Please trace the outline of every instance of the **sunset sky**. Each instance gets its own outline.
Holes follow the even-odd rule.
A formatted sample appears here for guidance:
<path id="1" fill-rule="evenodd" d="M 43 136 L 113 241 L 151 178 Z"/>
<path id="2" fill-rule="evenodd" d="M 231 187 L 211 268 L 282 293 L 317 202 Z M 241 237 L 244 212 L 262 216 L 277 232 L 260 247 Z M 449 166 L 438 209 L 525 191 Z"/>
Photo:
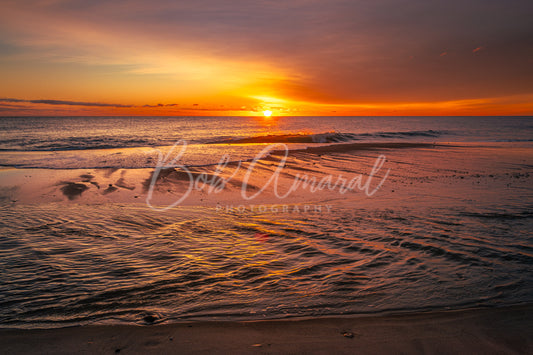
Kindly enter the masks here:
<path id="1" fill-rule="evenodd" d="M 0 0 L 0 115 L 257 115 L 269 109 L 275 115 L 533 115 L 533 2 L 529 0 L 411 1 L 407 0 L 341 1 L 288 0 L 284 1 L 231 1 L 209 0 L 184 1 L 20 0 Z"/>

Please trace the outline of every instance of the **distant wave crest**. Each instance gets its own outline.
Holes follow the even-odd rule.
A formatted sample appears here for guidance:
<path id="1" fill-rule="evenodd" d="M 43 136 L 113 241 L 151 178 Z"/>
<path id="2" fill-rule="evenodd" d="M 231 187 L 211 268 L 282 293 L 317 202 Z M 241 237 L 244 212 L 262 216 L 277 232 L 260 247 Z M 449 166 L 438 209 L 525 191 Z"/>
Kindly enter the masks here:
<path id="1" fill-rule="evenodd" d="M 432 130 L 425 131 L 386 132 L 364 133 L 350 133 L 330 132 L 315 134 L 292 134 L 270 135 L 225 139 L 211 141 L 212 144 L 236 144 L 259 143 L 335 143 L 350 142 L 375 138 L 389 138 L 393 139 L 419 137 L 438 137 L 446 133 Z"/>
<path id="2" fill-rule="evenodd" d="M 4 140 L 0 144 L 0 151 L 62 151 L 129 148 L 166 146 L 173 145 L 174 141 L 158 137 L 122 137 L 118 136 L 106 137 L 90 137 L 51 138 L 41 139 L 33 137 Z M 376 139 L 407 139 L 419 137 L 439 137 L 444 133 L 427 129 L 426 131 L 387 132 L 365 133 L 350 133 L 330 132 L 314 134 L 306 134 L 294 133 L 231 138 L 221 137 L 210 140 L 195 140 L 188 142 L 194 144 L 245 144 L 278 143 L 300 143 L 305 144 L 342 143 Z"/>

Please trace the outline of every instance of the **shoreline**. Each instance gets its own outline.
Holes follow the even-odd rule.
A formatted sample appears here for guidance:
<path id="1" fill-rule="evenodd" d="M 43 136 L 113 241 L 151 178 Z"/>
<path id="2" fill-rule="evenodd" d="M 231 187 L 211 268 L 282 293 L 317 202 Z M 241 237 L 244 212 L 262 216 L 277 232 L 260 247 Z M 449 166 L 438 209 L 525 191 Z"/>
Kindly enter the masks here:
<path id="1" fill-rule="evenodd" d="M 491 145 L 476 143 L 371 143 L 337 144 L 290 150 L 286 160 L 280 161 L 283 151 L 273 150 L 270 156 L 260 159 L 256 162 L 250 161 L 240 163 L 230 162 L 221 165 L 195 166 L 187 168 L 190 174 L 175 168 L 117 168 L 84 168 L 80 167 L 65 169 L 35 167 L 31 168 L 11 166 L 0 166 L 0 201 L 24 203 L 68 202 L 72 201 L 91 204 L 116 202 L 123 203 L 136 203 L 146 198 L 150 186 L 154 184 L 155 204 L 165 205 L 173 202 L 185 194 L 190 182 L 201 188 L 194 188 L 187 200 L 186 205 L 215 206 L 219 203 L 238 204 L 244 181 L 246 181 L 248 196 L 263 187 L 269 187 L 261 195 L 264 203 L 279 203 L 280 199 L 273 194 L 273 185 L 278 185 L 277 180 L 269 185 L 269 180 L 279 174 L 279 185 L 284 194 L 295 183 L 295 179 L 320 182 L 329 175 L 333 177 L 331 184 L 335 184 L 340 176 L 349 180 L 360 176 L 361 186 L 377 173 L 376 182 L 389 168 L 392 172 L 386 183 L 410 180 L 420 186 L 418 179 L 444 179 L 459 185 L 468 180 L 477 179 L 473 184 L 484 178 L 483 185 L 499 181 L 498 188 L 507 188 L 517 182 L 513 177 L 517 168 L 527 172 L 529 167 L 523 161 L 532 154 L 531 144 L 500 143 Z M 332 188 L 331 194 L 324 191 L 314 191 L 313 196 L 323 200 L 332 197 L 346 197 Z M 307 197 L 299 198 L 293 193 L 284 203 L 306 202 Z M 382 156 L 383 172 L 379 173 L 376 164 Z M 505 172 L 511 179 L 504 185 L 500 184 Z M 300 192 L 309 194 L 309 189 L 302 188 Z M 153 174 L 157 171 L 157 180 L 152 181 Z M 450 156 L 457 156 L 454 161 L 448 160 Z M 398 187 L 391 186 L 391 190 L 398 191 Z M 509 163 L 516 165 L 511 170 Z M 250 179 L 245 178 L 250 173 Z"/>
<path id="2" fill-rule="evenodd" d="M 48 277 L 48 271 L 33 275 L 43 265 L 59 263 L 50 276 L 62 281 L 62 292 L 75 302 L 52 305 L 37 300 L 25 309 L 17 306 L 21 296 L 12 294 L 13 307 L 6 307 L 6 316 L 24 321 L 84 315 L 88 304 L 105 313 L 128 308 L 129 300 L 140 300 L 138 310 L 157 310 L 172 301 L 168 318 L 187 314 L 198 302 L 234 301 L 238 306 L 248 304 L 282 313 L 281 303 L 300 307 L 307 297 L 329 301 L 317 304 L 315 315 L 330 302 L 336 306 L 358 307 L 350 296 L 368 297 L 365 303 L 401 307 L 424 303 L 441 304 L 442 297 L 459 300 L 486 299 L 494 305 L 530 301 L 530 255 L 519 231 L 529 227 L 531 192 L 531 144 L 500 143 L 490 147 L 473 144 L 402 149 L 388 146 L 386 166 L 391 172 L 383 186 L 371 199 L 362 193 L 304 189 L 282 201 L 276 194 L 272 183 L 243 214 L 238 209 L 242 202 L 243 170 L 219 193 L 208 194 L 210 186 L 216 186 L 214 167 L 191 169 L 193 179 L 204 189 L 196 190 L 174 210 L 162 213 L 146 206 L 146 182 L 151 180 L 152 169 L 4 169 L 1 173 L 0 198 L 9 230 L 9 245 L 17 245 L 21 229 L 27 238 L 12 260 L 31 260 L 35 265 L 19 274 L 8 269 L 6 278 L 15 280 L 30 298 L 34 291 L 24 289 L 27 278 Z M 5 354 L 137 353 L 428 353 L 533 353 L 531 317 L 533 304 L 522 306 L 413 313 L 244 321 L 189 321 L 185 323 L 141 325 L 88 325 L 68 328 L 37 330 L 0 329 L 0 343 Z M 316 154 L 302 151 L 290 154 L 278 182 L 283 193 L 304 173 L 319 180 L 329 176 L 358 177 L 371 175 L 376 152 L 364 149 L 354 155 L 351 150 Z M 154 183 L 154 206 L 167 206 L 185 194 L 188 181 L 181 172 L 171 168 Z M 280 204 L 332 204 L 332 213 L 327 209 L 308 216 L 301 211 L 251 210 L 255 206 Z M 251 195 L 267 182 L 281 164 L 266 159 L 257 164 L 249 186 Z M 309 279 L 331 277 L 332 283 L 315 283 L 323 288 L 307 290 Z M 230 286 L 208 277 L 221 271 Z M 234 166 L 230 164 L 221 177 L 233 176 Z M 78 279 L 65 278 L 61 270 L 70 270 Z M 93 275 L 101 275 L 114 281 L 108 285 Z M 487 235 L 495 237 L 481 242 L 472 237 Z M 229 255 L 228 259 L 209 259 L 214 255 Z M 106 269 L 92 260 L 105 260 Z M 95 282 L 88 291 L 81 286 Z M 278 286 L 276 280 L 291 280 Z M 286 257 L 280 265 L 278 254 Z M 487 233 L 493 226 L 498 232 Z M 237 210 L 224 210 L 237 205 Z"/>
<path id="3" fill-rule="evenodd" d="M 65 354 L 119 353 L 124 354 L 173 353 L 327 353 L 347 354 L 356 352 L 364 354 L 421 353 L 442 353 L 499 354 L 527 353 L 533 351 L 533 304 L 495 308 L 485 308 L 385 315 L 372 315 L 300 319 L 242 321 L 200 321 L 146 326 L 132 325 L 97 325 L 52 329 L 38 329 L 32 330 L 0 329 L 0 345 L 6 354 L 40 354 L 44 353 Z"/>

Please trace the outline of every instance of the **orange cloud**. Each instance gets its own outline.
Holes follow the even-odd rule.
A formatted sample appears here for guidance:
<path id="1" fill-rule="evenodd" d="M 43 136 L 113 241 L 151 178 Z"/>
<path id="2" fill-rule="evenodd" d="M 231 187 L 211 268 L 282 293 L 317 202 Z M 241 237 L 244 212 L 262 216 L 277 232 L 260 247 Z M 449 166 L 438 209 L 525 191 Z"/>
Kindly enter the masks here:
<path id="1" fill-rule="evenodd" d="M 439 6 L 424 5 L 425 20 L 418 21 L 421 9 L 417 2 L 407 2 L 399 12 L 393 0 L 374 2 L 322 2 L 291 0 L 284 2 L 252 2 L 241 0 L 230 2 L 205 0 L 201 6 L 161 0 L 156 7 L 143 0 L 132 1 L 127 8 L 118 3 L 99 0 L 79 2 L 27 0 L 5 2 L 0 13 L 0 97 L 47 99 L 49 103 L 19 102 L 27 110 L 74 112 L 146 114 L 227 114 L 254 114 L 262 109 L 274 108 L 285 115 L 297 112 L 384 114 L 399 112 L 489 112 L 490 108 L 461 109 L 442 104 L 467 100 L 531 94 L 533 77 L 532 50 L 529 38 L 519 29 L 530 24 L 526 17 L 501 18 L 501 10 L 528 13 L 526 4 L 510 9 L 504 4 L 489 7 L 481 0 L 473 0 L 457 11 L 458 0 L 451 0 Z M 471 55 L 487 48 L 492 49 L 483 56 Z M 508 106 L 510 112 L 527 111 L 524 103 L 519 110 Z M 485 44 L 472 50 L 472 42 Z M 14 112 L 4 104 L 1 112 Z M 115 107 L 102 106 L 111 101 Z M 71 103 L 94 103 L 85 106 Z M 454 26 L 447 25 L 452 17 Z"/>

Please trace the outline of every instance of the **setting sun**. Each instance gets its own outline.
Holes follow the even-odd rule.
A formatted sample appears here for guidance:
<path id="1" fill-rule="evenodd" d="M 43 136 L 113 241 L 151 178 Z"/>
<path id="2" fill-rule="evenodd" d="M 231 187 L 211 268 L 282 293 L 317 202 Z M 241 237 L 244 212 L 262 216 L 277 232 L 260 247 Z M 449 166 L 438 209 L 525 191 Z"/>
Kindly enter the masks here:
<path id="1" fill-rule="evenodd" d="M 272 115 L 272 111 L 268 110 L 264 110 L 266 111 L 263 111 L 264 116 L 266 117 L 270 117 Z"/>

